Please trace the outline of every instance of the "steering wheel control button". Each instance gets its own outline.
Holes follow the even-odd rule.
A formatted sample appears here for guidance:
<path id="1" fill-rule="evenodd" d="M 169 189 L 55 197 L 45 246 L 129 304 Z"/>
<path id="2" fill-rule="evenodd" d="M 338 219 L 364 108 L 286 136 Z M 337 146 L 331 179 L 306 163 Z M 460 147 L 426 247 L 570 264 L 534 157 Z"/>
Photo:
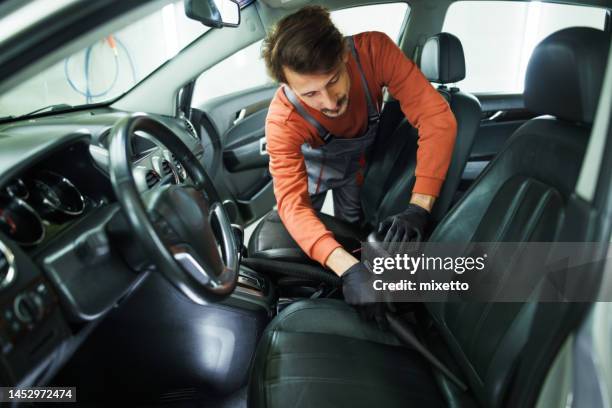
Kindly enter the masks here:
<path id="1" fill-rule="evenodd" d="M 172 244 L 180 242 L 180 238 L 176 231 L 172 227 L 165 218 L 164 218 L 156 211 L 151 211 L 149 215 L 154 226 L 157 231 L 164 242 L 168 244 Z"/>

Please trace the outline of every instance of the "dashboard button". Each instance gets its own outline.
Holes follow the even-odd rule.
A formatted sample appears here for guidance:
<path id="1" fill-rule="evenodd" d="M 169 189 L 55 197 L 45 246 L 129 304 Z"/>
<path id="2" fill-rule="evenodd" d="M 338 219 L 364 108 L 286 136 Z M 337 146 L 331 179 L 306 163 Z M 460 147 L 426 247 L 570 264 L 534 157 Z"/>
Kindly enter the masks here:
<path id="1" fill-rule="evenodd" d="M 33 292 L 31 293 L 24 293 L 19 295 L 14 302 L 14 312 L 20 322 L 27 324 L 35 322 L 41 319 L 44 313 L 44 309 L 42 300 L 40 296 Z"/>
<path id="2" fill-rule="evenodd" d="M 14 316 L 14 314 L 11 308 L 6 308 L 3 312 L 3 314 L 2 315 L 7 322 L 11 322 L 13 320 Z"/>
<path id="3" fill-rule="evenodd" d="M 50 291 L 49 290 L 45 285 L 44 283 L 40 283 L 36 288 L 35 294 L 41 298 L 43 303 L 44 307 L 48 306 L 53 303 L 53 298 Z"/>
<path id="4" fill-rule="evenodd" d="M 9 326 L 12 333 L 15 334 L 19 333 L 21 330 L 21 324 L 17 321 L 13 321 Z"/>

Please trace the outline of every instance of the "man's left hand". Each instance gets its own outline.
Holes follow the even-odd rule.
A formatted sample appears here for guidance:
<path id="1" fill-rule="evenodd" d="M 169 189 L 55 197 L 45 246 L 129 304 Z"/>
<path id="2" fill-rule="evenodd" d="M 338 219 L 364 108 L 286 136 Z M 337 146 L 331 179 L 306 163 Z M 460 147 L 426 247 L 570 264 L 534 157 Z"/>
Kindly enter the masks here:
<path id="1" fill-rule="evenodd" d="M 410 203 L 405 210 L 398 214 L 389 217 L 379 224 L 378 233 L 381 237 L 384 233 L 383 243 L 388 245 L 393 242 L 397 243 L 408 242 L 422 241 L 424 237 L 425 231 L 430 219 L 430 213 L 425 209 L 418 205 Z"/>

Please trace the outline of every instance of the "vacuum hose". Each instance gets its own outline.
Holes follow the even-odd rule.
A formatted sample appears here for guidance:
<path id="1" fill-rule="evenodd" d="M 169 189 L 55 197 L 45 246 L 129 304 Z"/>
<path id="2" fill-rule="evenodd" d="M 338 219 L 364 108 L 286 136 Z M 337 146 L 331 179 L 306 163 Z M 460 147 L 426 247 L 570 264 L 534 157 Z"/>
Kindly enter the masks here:
<path id="1" fill-rule="evenodd" d="M 341 287 L 341 278 L 333 273 L 324 269 L 320 266 L 281 261 L 257 258 L 243 258 L 241 261 L 242 264 L 260 272 L 277 274 L 283 276 L 288 276 L 311 280 L 315 282 L 321 282 L 332 287 Z"/>

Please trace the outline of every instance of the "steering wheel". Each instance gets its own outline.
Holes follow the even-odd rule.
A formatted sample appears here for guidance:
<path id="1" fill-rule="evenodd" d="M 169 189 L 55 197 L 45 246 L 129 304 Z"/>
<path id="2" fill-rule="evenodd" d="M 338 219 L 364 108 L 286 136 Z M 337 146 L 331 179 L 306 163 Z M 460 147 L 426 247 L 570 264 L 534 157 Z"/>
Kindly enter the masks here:
<path id="1" fill-rule="evenodd" d="M 236 286 L 239 267 L 238 249 L 229 220 L 215 188 L 198 159 L 176 134 L 162 123 L 143 113 L 137 113 L 120 120 L 112 129 L 109 149 L 111 182 L 116 196 L 129 225 L 151 260 L 166 279 L 194 302 L 201 304 L 220 299 L 232 293 Z M 184 183 L 159 185 L 141 195 L 134 180 L 132 165 L 132 137 L 137 130 L 145 132 L 171 152 L 184 168 L 188 176 Z"/>

